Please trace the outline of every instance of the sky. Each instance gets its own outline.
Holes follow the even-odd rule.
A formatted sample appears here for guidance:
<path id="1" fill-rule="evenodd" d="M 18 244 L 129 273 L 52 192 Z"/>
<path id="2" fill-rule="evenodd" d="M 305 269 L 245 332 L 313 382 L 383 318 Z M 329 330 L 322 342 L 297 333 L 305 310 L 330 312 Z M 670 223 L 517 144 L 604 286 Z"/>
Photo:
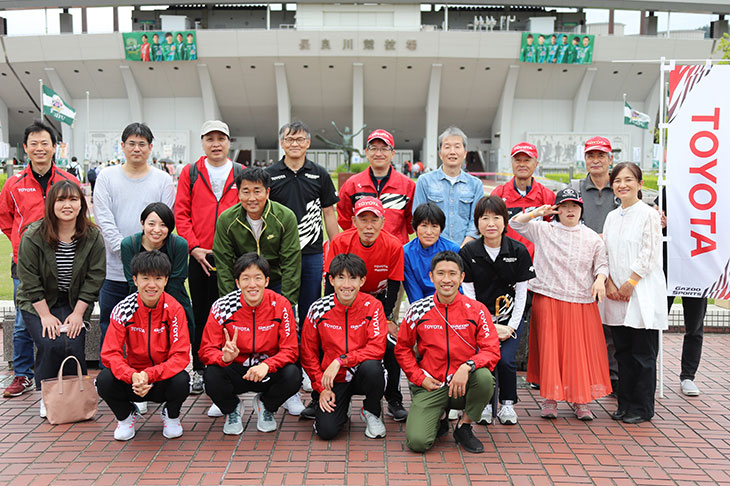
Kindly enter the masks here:
<path id="1" fill-rule="evenodd" d="M 8 24 L 8 35 L 14 36 L 22 35 L 56 34 L 60 33 L 59 18 L 62 9 L 49 9 L 45 10 L 0 11 L 0 16 L 7 18 Z M 666 31 L 668 20 L 672 30 L 696 29 L 708 24 L 711 20 L 716 20 L 717 16 L 702 14 L 697 14 L 657 12 L 659 18 L 658 27 L 659 32 Z M 113 31 L 112 14 L 112 7 L 87 8 L 89 33 L 105 33 Z M 630 35 L 639 34 L 639 27 L 640 13 L 636 11 L 617 10 L 615 14 L 615 22 L 625 24 L 624 35 Z M 119 31 L 127 32 L 132 30 L 131 13 L 133 7 L 119 7 Z M 608 10 L 602 9 L 585 9 L 587 24 L 608 22 Z M 81 9 L 73 8 L 68 11 L 73 15 L 74 33 L 81 33 Z M 561 11 L 570 11 L 574 9 L 557 9 Z"/>

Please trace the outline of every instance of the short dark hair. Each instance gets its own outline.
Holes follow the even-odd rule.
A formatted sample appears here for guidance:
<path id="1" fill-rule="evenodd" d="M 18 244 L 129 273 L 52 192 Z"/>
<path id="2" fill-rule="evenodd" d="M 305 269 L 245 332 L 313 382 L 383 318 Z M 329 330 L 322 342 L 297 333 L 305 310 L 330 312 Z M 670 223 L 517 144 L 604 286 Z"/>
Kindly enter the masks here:
<path id="1" fill-rule="evenodd" d="M 144 33 L 141 37 L 144 39 L 146 39 L 149 37 L 145 34 Z"/>
<path id="2" fill-rule="evenodd" d="M 430 271 L 433 272 L 437 264 L 443 261 L 456 263 L 458 265 L 460 272 L 464 273 L 464 266 L 462 258 L 456 253 L 452 251 L 443 251 L 438 253 L 432 258 L 430 267 Z"/>
<path id="3" fill-rule="evenodd" d="M 121 139 L 123 143 L 131 136 L 134 135 L 140 136 L 144 138 L 151 144 L 154 138 L 151 129 L 144 123 L 137 122 L 133 122 L 125 127 L 122 134 Z"/>
<path id="4" fill-rule="evenodd" d="M 279 133 L 279 138 L 282 139 L 287 133 L 292 134 L 303 132 L 306 136 L 307 139 L 311 138 L 311 133 L 309 127 L 303 122 L 298 120 L 294 120 L 290 122 L 285 124 L 280 128 Z"/>
<path id="5" fill-rule="evenodd" d="M 498 196 L 483 196 L 478 202 L 475 208 L 474 215 L 474 224 L 477 229 L 479 227 L 478 222 L 481 217 L 486 213 L 494 214 L 503 218 L 504 226 L 503 235 L 507 233 L 509 221 L 509 214 L 504 200 Z"/>
<path id="6" fill-rule="evenodd" d="M 269 278 L 270 274 L 270 265 L 264 257 L 255 252 L 251 252 L 241 255 L 235 262 L 233 268 L 233 275 L 235 280 L 239 279 L 241 273 L 250 267 L 255 266 L 260 269 L 266 278 Z"/>
<path id="7" fill-rule="evenodd" d="M 533 35 L 532 34 L 528 34 L 527 37 L 527 39 L 533 39 Z"/>
<path id="8" fill-rule="evenodd" d="M 413 214 L 412 225 L 415 231 L 421 223 L 425 222 L 439 225 L 441 231 L 443 232 L 446 218 L 444 213 L 434 202 L 426 202 L 417 207 Z"/>
<path id="9" fill-rule="evenodd" d="M 153 202 L 146 206 L 141 215 L 140 220 L 143 225 L 148 216 L 152 213 L 156 213 L 169 230 L 168 237 L 172 234 L 175 226 L 175 220 L 173 211 L 163 202 Z"/>
<path id="10" fill-rule="evenodd" d="M 351 253 L 337 254 L 331 261 L 328 271 L 328 274 L 333 277 L 340 275 L 346 272 L 352 277 L 362 278 L 366 277 L 367 271 L 366 265 L 363 259 L 357 255 Z"/>
<path id="11" fill-rule="evenodd" d="M 262 168 L 254 167 L 248 167 L 241 171 L 239 175 L 236 177 L 235 184 L 239 189 L 239 191 L 243 181 L 247 181 L 257 183 L 261 183 L 265 189 L 269 189 L 271 179 L 269 173 Z"/>
<path id="12" fill-rule="evenodd" d="M 168 36 L 171 37 L 173 36 L 171 32 L 168 32 L 163 36 L 168 37 Z"/>
<path id="13" fill-rule="evenodd" d="M 27 145 L 28 138 L 30 134 L 40 133 L 44 131 L 49 134 L 53 145 L 57 145 L 57 138 L 55 134 L 54 129 L 49 125 L 40 120 L 36 120 L 29 126 L 25 129 L 24 134 L 23 144 Z"/>
<path id="14" fill-rule="evenodd" d="M 171 263 L 169 257 L 165 254 L 157 250 L 140 252 L 134 256 L 131 261 L 131 271 L 133 276 L 141 275 L 170 277 L 171 271 Z"/>

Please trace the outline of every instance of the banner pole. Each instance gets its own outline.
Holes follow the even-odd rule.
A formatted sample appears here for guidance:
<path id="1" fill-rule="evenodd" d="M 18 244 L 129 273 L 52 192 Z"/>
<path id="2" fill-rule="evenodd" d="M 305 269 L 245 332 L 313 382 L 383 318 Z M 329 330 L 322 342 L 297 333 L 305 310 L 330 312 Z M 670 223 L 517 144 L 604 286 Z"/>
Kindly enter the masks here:
<path id="1" fill-rule="evenodd" d="M 660 66 L 660 95 L 659 100 L 660 104 L 658 125 L 659 129 L 659 143 L 660 147 L 659 168 L 658 184 L 659 196 L 659 208 L 660 214 L 663 210 L 664 178 L 664 165 L 666 149 L 665 144 L 665 125 L 666 121 L 665 112 L 665 98 L 666 94 L 665 85 L 665 57 L 662 55 Z M 659 330 L 659 341 L 658 345 L 659 357 L 659 397 L 664 399 L 664 378 L 663 355 L 663 331 Z"/>
<path id="2" fill-rule="evenodd" d="M 43 80 L 39 78 L 39 90 L 40 100 L 39 98 L 40 103 L 39 103 L 41 115 L 41 121 L 44 117 L 44 113 L 43 96 Z"/>
<path id="3" fill-rule="evenodd" d="M 90 155 L 89 143 L 90 145 L 90 99 L 89 92 L 87 89 L 86 94 L 86 105 L 87 110 L 86 117 L 86 135 L 85 152 L 84 157 L 90 165 L 90 160 L 86 158 Z"/>

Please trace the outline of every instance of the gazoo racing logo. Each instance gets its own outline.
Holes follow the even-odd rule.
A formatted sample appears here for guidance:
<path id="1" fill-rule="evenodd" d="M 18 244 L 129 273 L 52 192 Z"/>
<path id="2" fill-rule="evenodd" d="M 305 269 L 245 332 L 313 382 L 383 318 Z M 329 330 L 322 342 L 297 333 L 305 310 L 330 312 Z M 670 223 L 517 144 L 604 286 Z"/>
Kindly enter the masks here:
<path id="1" fill-rule="evenodd" d="M 153 332 L 159 334 L 165 332 L 166 328 L 163 324 L 163 326 L 159 328 L 156 328 L 152 329 Z"/>
<path id="2" fill-rule="evenodd" d="M 450 324 L 450 327 L 455 330 L 459 330 L 462 331 L 468 329 L 469 325 L 469 323 L 463 323 L 461 324 Z"/>

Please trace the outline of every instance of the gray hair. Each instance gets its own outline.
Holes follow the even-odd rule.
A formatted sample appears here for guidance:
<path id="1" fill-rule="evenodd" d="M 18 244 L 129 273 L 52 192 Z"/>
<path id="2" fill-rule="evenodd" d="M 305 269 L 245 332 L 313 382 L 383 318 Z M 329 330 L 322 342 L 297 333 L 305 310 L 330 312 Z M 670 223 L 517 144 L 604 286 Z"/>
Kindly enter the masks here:
<path id="1" fill-rule="evenodd" d="M 455 126 L 451 126 L 444 130 L 438 138 L 438 148 L 440 151 L 443 140 L 448 137 L 453 136 L 458 136 L 462 138 L 463 143 L 465 150 L 468 145 L 468 141 L 467 137 L 463 131 L 459 128 Z"/>
<path id="2" fill-rule="evenodd" d="M 290 134 L 294 134 L 299 132 L 303 132 L 308 140 L 311 138 L 310 128 L 303 122 L 298 120 L 295 120 L 285 124 L 280 128 L 279 133 L 279 138 L 283 139 L 287 132 Z"/>

